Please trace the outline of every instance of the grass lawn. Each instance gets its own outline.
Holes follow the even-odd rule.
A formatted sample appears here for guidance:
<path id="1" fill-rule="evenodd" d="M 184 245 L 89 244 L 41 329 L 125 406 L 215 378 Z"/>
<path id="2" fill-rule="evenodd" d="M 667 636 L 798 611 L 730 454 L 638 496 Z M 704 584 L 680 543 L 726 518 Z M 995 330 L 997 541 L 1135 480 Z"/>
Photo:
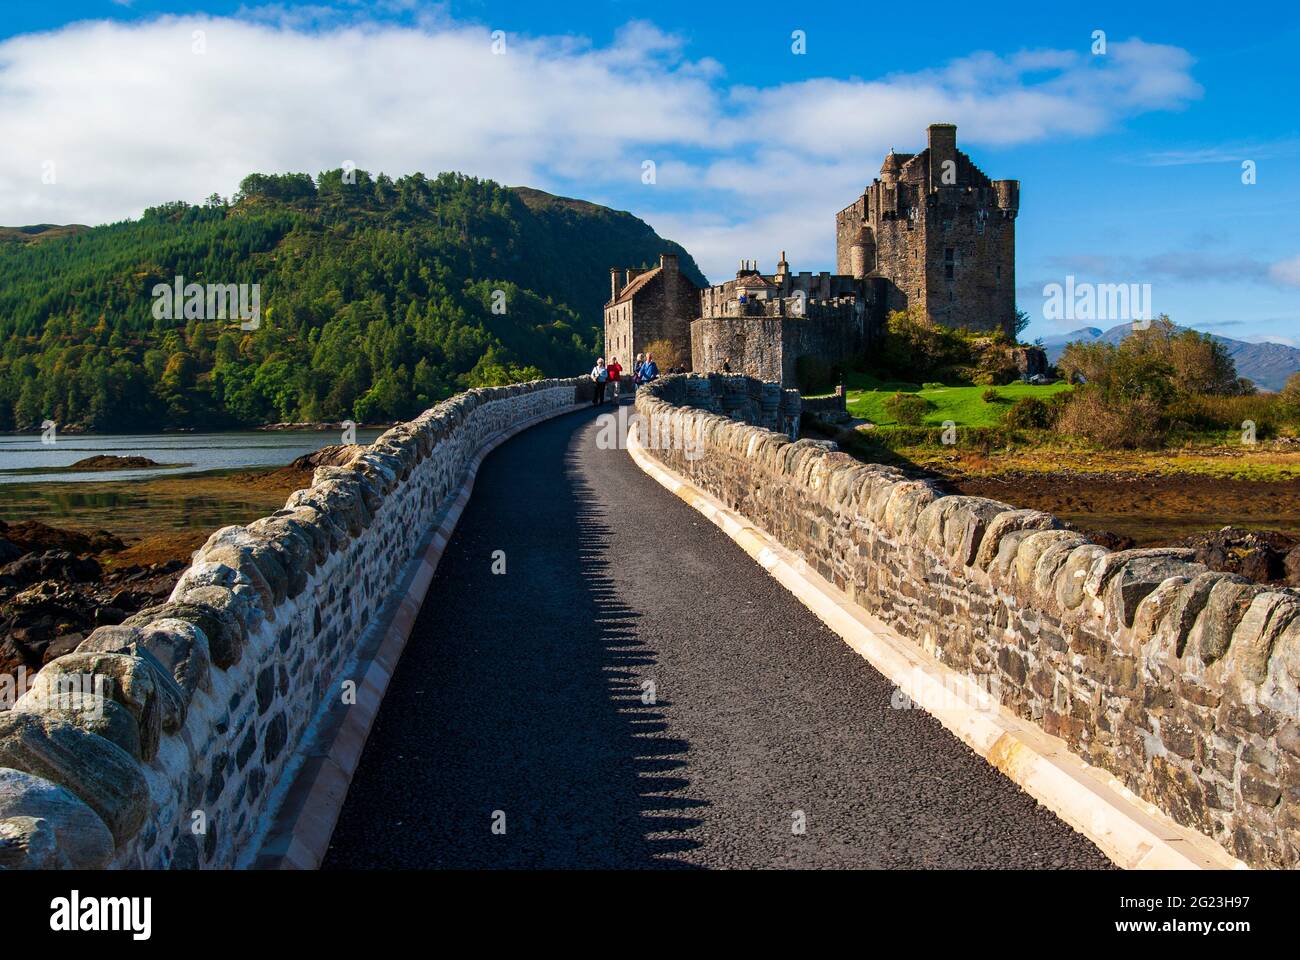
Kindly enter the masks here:
<path id="1" fill-rule="evenodd" d="M 851 415 L 882 425 L 893 425 L 898 423 L 885 409 L 884 401 L 896 392 L 915 393 L 929 401 L 931 405 L 924 418 L 924 424 L 938 426 L 950 420 L 960 426 L 1000 426 L 1004 412 L 1021 396 L 1037 396 L 1045 398 L 1071 387 L 1063 382 L 1046 386 L 1038 386 L 1021 383 L 995 387 L 1001 401 L 992 403 L 983 400 L 982 396 L 989 386 L 948 386 L 929 388 L 913 383 L 880 380 L 869 374 L 854 373 L 848 375 L 846 384 L 848 409 Z"/>

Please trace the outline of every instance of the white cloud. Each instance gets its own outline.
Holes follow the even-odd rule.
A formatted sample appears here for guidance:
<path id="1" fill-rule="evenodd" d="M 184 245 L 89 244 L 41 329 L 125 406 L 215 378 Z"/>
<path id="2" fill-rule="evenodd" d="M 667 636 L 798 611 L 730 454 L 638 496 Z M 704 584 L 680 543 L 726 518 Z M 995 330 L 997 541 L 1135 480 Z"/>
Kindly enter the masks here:
<path id="1" fill-rule="evenodd" d="M 714 59 L 689 59 L 685 41 L 646 22 L 630 22 L 604 47 L 579 36 L 507 36 L 507 53 L 493 55 L 489 27 L 453 22 L 444 11 L 417 12 L 407 0 L 389 0 L 388 8 L 412 13 L 414 26 L 366 22 L 365 6 L 249 9 L 240 18 L 164 18 L 135 23 L 86 23 L 0 42 L 0 223 L 103 222 L 137 215 L 146 206 L 172 199 L 198 200 L 215 190 L 229 195 L 249 171 L 320 171 L 348 162 L 394 175 L 451 170 L 590 197 L 603 196 L 634 211 L 694 252 L 707 273 L 729 274 L 738 256 L 770 258 L 786 247 L 795 268 L 831 266 L 830 215 L 854 199 L 887 149 L 917 150 L 927 121 L 957 122 L 963 144 L 1001 145 L 1097 133 L 1143 111 L 1178 108 L 1199 95 L 1186 51 L 1136 40 L 1112 43 L 1106 58 L 1052 50 L 973 54 L 937 69 L 870 79 L 816 79 L 762 88 L 731 86 Z M 655 159 L 660 175 L 654 188 L 639 184 L 642 159 Z M 206 53 L 193 53 L 195 30 L 205 31 Z"/>
<path id="2" fill-rule="evenodd" d="M 1300 288 L 1300 254 L 1274 263 L 1269 267 L 1269 277 L 1277 284 L 1282 286 Z"/>

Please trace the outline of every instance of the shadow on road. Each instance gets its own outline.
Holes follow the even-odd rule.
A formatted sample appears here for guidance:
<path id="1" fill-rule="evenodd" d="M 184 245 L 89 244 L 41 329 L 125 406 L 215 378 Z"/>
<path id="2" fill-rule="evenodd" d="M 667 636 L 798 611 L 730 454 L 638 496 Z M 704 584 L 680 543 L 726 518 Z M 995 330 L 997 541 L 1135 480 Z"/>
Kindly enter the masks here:
<path id="1" fill-rule="evenodd" d="M 666 735 L 668 704 L 643 685 L 653 676 L 654 657 L 637 634 L 638 613 L 618 600 L 611 563 L 632 544 L 616 542 L 596 489 L 605 452 L 584 456 L 582 444 L 594 444 L 595 424 L 595 411 L 566 416 L 523 433 L 494 452 L 480 470 L 473 497 L 444 555 L 360 763 L 324 867 L 601 868 L 682 866 L 663 855 L 693 849 L 691 809 L 704 803 L 666 795 L 684 787 L 686 741 Z M 496 551 L 504 551 L 505 574 L 492 572 Z"/>

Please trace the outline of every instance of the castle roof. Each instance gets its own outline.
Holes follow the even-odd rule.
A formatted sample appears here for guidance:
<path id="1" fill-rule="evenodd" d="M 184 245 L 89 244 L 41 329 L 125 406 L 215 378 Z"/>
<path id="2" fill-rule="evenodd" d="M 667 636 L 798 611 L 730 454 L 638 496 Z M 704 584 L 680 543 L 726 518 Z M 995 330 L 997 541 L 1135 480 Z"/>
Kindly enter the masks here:
<path id="1" fill-rule="evenodd" d="M 662 267 L 656 267 L 639 275 L 627 284 L 612 303 L 624 303 L 636 295 L 641 290 L 654 278 L 662 272 Z"/>

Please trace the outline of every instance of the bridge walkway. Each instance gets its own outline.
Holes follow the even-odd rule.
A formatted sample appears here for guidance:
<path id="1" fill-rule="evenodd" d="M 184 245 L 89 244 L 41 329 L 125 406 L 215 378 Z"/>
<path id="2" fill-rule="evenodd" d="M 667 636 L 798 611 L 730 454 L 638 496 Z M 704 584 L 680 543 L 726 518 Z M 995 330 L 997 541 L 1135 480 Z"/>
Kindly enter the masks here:
<path id="1" fill-rule="evenodd" d="M 706 520 L 639 470 L 625 451 L 598 449 L 596 411 L 581 411 L 544 423 L 506 442 L 483 462 L 468 506 L 445 552 L 363 755 L 326 859 L 325 868 L 716 867 L 1016 868 L 1105 867 L 1109 863 L 1090 843 L 1032 800 L 922 711 L 891 708 L 892 686 Z M 494 551 L 504 551 L 505 573 L 493 573 Z"/>

